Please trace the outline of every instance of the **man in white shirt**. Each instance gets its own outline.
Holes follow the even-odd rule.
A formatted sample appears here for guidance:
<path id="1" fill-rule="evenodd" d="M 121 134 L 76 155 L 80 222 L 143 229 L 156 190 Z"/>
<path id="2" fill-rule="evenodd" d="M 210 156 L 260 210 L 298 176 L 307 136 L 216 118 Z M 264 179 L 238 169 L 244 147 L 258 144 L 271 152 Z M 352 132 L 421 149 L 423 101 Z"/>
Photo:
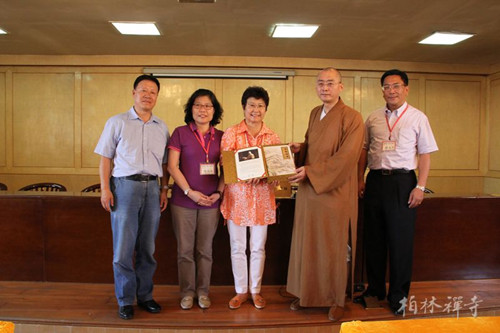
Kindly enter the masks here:
<path id="1" fill-rule="evenodd" d="M 364 240 L 368 283 L 368 287 L 364 294 L 354 301 L 362 302 L 365 297 L 376 297 L 381 300 L 386 298 L 385 278 L 387 255 L 389 251 L 389 290 L 387 297 L 392 311 L 398 316 L 404 313 L 404 299 L 408 297 L 412 272 L 413 244 L 416 216 L 416 209 L 423 201 L 425 188 L 430 168 L 430 154 L 438 149 L 426 115 L 406 102 L 409 91 L 407 73 L 394 69 L 384 73 L 381 78 L 382 90 L 386 105 L 372 113 L 365 122 L 366 129 L 365 142 L 358 165 L 358 196 L 364 199 Z M 365 185 L 364 175 L 367 165 L 370 170 Z M 418 169 L 418 181 L 414 171 Z"/>

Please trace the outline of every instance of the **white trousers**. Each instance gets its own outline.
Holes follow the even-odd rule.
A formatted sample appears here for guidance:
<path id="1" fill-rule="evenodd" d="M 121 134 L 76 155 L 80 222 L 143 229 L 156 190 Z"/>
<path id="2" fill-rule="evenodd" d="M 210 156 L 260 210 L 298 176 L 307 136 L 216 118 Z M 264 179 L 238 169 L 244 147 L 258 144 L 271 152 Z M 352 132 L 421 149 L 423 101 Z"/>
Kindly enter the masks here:
<path id="1" fill-rule="evenodd" d="M 250 227 L 237 225 L 232 221 L 228 219 L 227 223 L 230 239 L 232 268 L 235 284 L 236 293 L 248 293 L 249 288 L 251 293 L 260 293 L 265 260 L 265 245 L 267 237 L 267 225 L 252 226 Z M 250 251 L 250 261 L 249 272 L 246 252 L 247 244 L 247 228 L 250 233 L 250 239 L 249 243 Z"/>

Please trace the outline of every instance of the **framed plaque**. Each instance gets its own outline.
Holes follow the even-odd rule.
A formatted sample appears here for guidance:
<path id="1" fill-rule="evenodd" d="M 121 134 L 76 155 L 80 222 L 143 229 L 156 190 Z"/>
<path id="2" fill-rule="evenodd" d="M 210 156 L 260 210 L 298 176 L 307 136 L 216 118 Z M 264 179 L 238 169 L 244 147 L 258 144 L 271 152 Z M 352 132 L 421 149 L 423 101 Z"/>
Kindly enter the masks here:
<path id="1" fill-rule="evenodd" d="M 279 144 L 260 147 L 256 146 L 240 149 L 236 151 L 222 151 L 225 183 L 234 183 L 255 178 L 267 178 L 268 182 L 277 180 L 281 181 L 285 180 L 290 176 L 295 174 L 295 163 L 290 148 L 287 144 Z"/>

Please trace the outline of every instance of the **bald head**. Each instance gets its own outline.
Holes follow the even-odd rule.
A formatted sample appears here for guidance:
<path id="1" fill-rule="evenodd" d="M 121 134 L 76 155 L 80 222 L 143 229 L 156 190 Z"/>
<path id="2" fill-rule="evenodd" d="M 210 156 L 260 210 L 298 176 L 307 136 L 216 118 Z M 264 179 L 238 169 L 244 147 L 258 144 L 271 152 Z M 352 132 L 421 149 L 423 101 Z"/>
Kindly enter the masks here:
<path id="1" fill-rule="evenodd" d="M 334 68 L 325 68 L 319 72 L 317 78 L 316 87 L 316 91 L 318 96 L 321 100 L 327 110 L 331 109 L 335 105 L 339 99 L 339 96 L 343 89 L 342 79 L 339 71 Z"/>
<path id="2" fill-rule="evenodd" d="M 323 69 L 318 73 L 318 78 L 322 73 L 329 72 L 334 75 L 334 76 L 339 83 L 342 82 L 342 77 L 339 71 L 336 69 L 332 67 L 328 67 Z"/>

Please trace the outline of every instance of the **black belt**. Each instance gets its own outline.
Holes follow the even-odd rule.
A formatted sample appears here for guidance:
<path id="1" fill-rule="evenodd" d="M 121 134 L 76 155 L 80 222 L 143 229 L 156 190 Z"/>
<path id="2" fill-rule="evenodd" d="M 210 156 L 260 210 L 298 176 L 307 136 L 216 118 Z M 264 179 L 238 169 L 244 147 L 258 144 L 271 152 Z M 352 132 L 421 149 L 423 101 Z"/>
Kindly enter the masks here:
<path id="1" fill-rule="evenodd" d="M 370 170 L 370 172 L 381 175 L 388 176 L 396 174 L 407 174 L 413 171 L 414 170 L 402 169 L 380 169 L 376 170 Z"/>
<path id="2" fill-rule="evenodd" d="M 123 177 L 116 177 L 128 180 L 144 182 L 156 180 L 158 179 L 158 176 L 149 175 L 139 174 L 134 174 L 136 175 L 132 175 Z"/>

